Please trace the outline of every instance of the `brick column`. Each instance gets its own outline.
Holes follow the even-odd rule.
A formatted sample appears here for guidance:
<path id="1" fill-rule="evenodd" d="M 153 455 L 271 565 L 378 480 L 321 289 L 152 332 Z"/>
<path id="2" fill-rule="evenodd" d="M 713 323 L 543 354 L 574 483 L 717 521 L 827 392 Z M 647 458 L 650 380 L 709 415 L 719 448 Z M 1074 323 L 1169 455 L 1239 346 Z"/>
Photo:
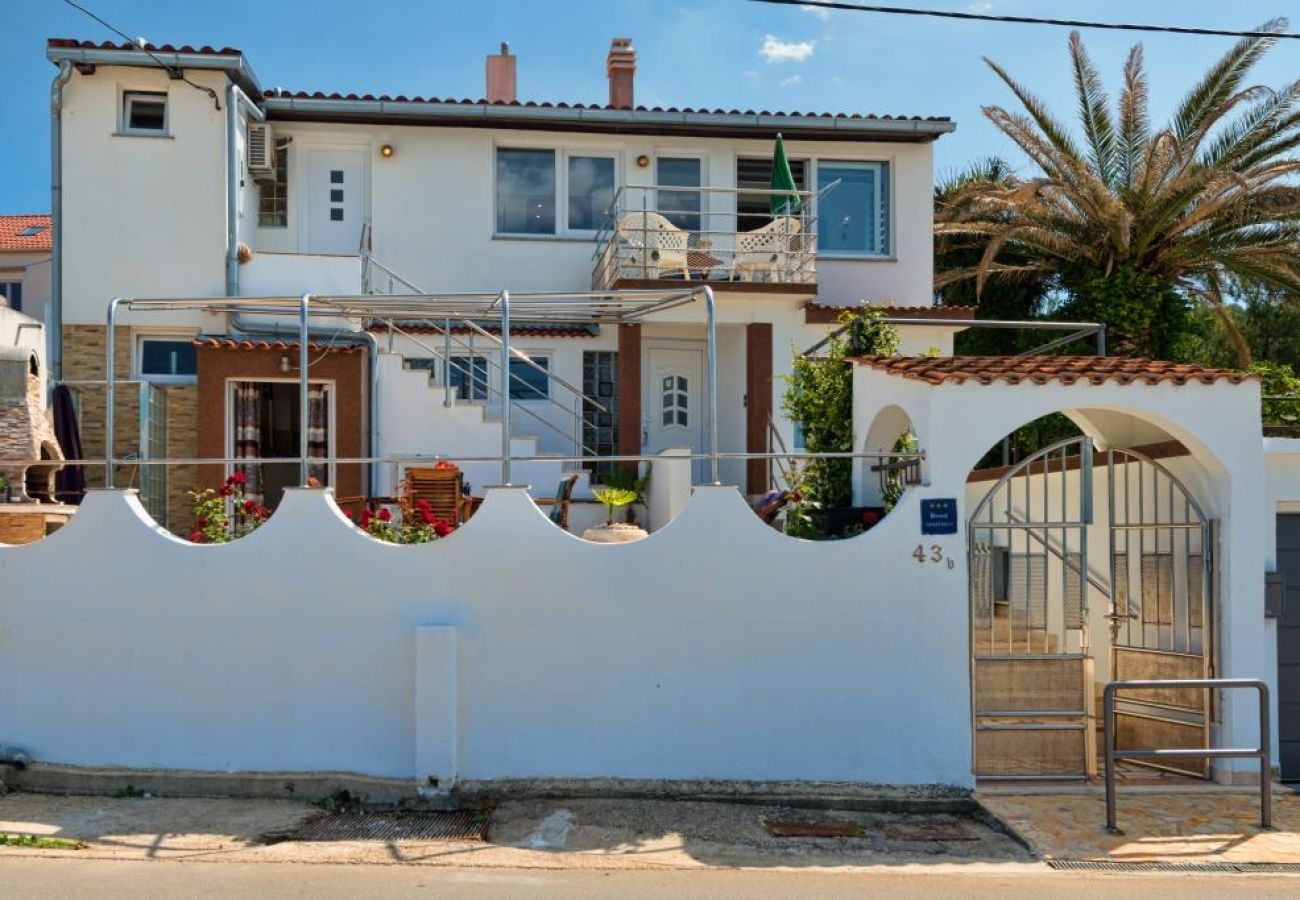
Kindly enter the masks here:
<path id="1" fill-rule="evenodd" d="M 636 455 L 641 453 L 642 422 L 641 401 L 642 396 L 641 381 L 641 324 L 619 324 L 618 329 L 618 386 L 617 451 L 619 455 Z"/>
<path id="2" fill-rule="evenodd" d="M 773 333 L 771 323 L 751 323 L 746 328 L 746 448 L 748 452 L 762 453 L 768 451 L 768 421 L 773 409 Z M 770 462 L 762 459 L 752 459 L 747 462 L 747 493 L 760 494 L 768 491 Z"/>

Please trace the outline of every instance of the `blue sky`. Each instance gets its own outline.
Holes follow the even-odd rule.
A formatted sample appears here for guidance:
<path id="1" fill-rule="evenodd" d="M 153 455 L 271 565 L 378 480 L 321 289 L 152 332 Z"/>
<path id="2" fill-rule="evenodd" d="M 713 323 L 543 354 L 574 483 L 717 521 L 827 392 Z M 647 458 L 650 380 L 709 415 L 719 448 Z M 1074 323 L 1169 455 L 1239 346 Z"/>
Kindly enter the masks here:
<path id="1" fill-rule="evenodd" d="M 778 7 L 737 0 L 410 0 L 282 0 L 241 4 L 168 0 L 86 0 L 86 4 L 123 30 L 158 43 L 230 45 L 244 50 L 265 87 L 480 98 L 483 92 L 483 56 L 507 39 L 519 58 L 519 92 L 523 99 L 603 102 L 606 90 L 603 63 L 611 36 L 631 36 L 638 50 L 637 102 L 652 105 L 949 115 L 959 123 L 957 132 L 940 140 L 936 153 L 941 172 L 992 152 L 1014 156 L 1014 150 L 980 116 L 981 105 L 1013 102 L 981 60 L 986 55 L 1007 67 L 1058 109 L 1073 111 L 1071 84 L 1065 57 L 1067 30 Z M 0 98 L 0 213 L 48 210 L 48 101 L 53 68 L 44 58 L 44 41 L 51 36 L 117 40 L 97 23 L 58 0 L 0 0 L 0 31 L 6 35 L 6 75 Z M 1295 5 L 1293 0 L 1177 0 L 982 0 L 927 0 L 914 6 L 1016 14 L 1252 28 Z M 1087 31 L 1085 38 L 1108 84 L 1115 85 L 1128 46 L 1144 42 L 1157 122 L 1197 75 L 1229 45 L 1231 39 Z M 1259 66 L 1256 81 L 1275 86 L 1300 76 L 1300 41 L 1284 41 Z"/>

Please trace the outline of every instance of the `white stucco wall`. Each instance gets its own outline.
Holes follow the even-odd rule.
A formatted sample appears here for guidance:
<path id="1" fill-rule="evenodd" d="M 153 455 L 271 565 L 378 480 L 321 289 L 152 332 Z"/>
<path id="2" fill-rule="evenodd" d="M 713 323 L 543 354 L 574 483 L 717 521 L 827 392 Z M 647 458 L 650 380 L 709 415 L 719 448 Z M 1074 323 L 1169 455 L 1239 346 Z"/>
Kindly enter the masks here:
<path id="1" fill-rule="evenodd" d="M 863 435 L 880 410 L 896 403 L 907 413 L 928 456 L 922 467 L 925 485 L 953 484 L 962 522 L 971 514 L 965 500 L 964 478 L 985 450 L 1012 430 L 1047 413 L 1075 409 L 1112 411 L 1148 419 L 1187 447 L 1204 475 L 1204 486 L 1194 486 L 1207 514 L 1219 520 L 1219 676 L 1273 679 L 1277 669 L 1269 670 L 1264 610 L 1265 523 L 1260 511 L 1266 507 L 1264 455 L 1261 451 L 1258 383 L 1172 384 L 1031 384 L 983 386 L 973 382 L 935 386 L 892 376 L 860 366 L 854 374 L 854 434 Z M 1256 699 L 1244 692 L 1225 693 L 1220 718 L 1219 740 L 1225 745 L 1248 746 L 1259 740 Z M 1223 771 L 1251 771 L 1250 761 L 1220 761 Z M 965 555 L 958 563 L 965 579 Z"/>
<path id="2" fill-rule="evenodd" d="M 964 573 L 911 560 L 918 522 L 915 491 L 885 523 L 857 539 L 820 544 L 791 540 L 762 525 L 732 488 L 699 488 L 677 520 L 638 544 L 590 545 L 554 528 L 520 490 L 494 490 L 473 520 L 449 539 L 416 548 L 377 544 L 345 522 L 322 491 L 291 491 L 269 524 L 248 538 L 227 546 L 191 546 L 154 527 L 132 494 L 93 491 L 70 524 L 44 542 L 0 549 L 1 629 L 0 682 L 41 688 L 0 692 L 0 733 L 40 762 L 213 771 L 340 771 L 412 779 L 576 777 L 783 779 L 971 785 Z"/>

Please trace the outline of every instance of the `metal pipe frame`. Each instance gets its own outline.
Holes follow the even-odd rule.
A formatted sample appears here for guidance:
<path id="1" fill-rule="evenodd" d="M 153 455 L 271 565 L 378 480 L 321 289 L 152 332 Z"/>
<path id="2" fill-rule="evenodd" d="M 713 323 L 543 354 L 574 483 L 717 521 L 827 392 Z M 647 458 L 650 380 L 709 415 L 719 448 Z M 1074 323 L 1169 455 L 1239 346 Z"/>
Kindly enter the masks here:
<path id="1" fill-rule="evenodd" d="M 707 375 L 709 448 L 709 479 L 712 484 L 720 484 L 719 475 L 717 396 L 717 361 L 715 299 L 712 288 L 706 285 L 702 288 L 706 310 Z"/>
<path id="2" fill-rule="evenodd" d="M 1261 679 L 1203 679 L 1138 680 L 1109 682 L 1103 691 L 1105 761 L 1106 832 L 1110 834 L 1124 834 L 1117 826 L 1115 772 L 1116 759 L 1209 759 L 1213 758 L 1244 759 L 1257 758 L 1260 762 L 1260 828 L 1266 830 L 1272 830 L 1272 767 L 1269 686 Z M 1115 716 L 1115 694 L 1122 690 L 1171 689 L 1252 689 L 1257 692 L 1259 703 L 1260 741 L 1256 748 L 1120 749 L 1116 747 Z"/>
<path id="3" fill-rule="evenodd" d="M 500 377 L 501 409 L 501 486 L 511 486 L 511 463 L 512 436 L 511 427 L 510 376 L 510 294 L 508 290 L 501 290 L 497 305 L 500 311 L 501 369 Z"/>
<path id="4" fill-rule="evenodd" d="M 300 486 L 309 487 L 310 475 L 309 447 L 310 411 L 309 367 L 310 363 L 310 344 L 309 318 L 311 294 L 305 294 L 300 298 L 299 319 L 299 392 L 300 412 L 299 423 L 300 431 L 299 452 Z"/>

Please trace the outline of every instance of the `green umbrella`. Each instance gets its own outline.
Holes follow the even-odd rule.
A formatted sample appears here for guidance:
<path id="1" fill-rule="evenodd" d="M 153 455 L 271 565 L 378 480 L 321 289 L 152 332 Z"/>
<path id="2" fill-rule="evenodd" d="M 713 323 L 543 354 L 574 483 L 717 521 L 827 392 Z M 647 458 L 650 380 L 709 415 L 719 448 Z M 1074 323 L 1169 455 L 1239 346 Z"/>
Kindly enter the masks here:
<path id="1" fill-rule="evenodd" d="M 773 216 L 788 215 L 795 213 L 800 209 L 801 201 L 797 194 L 797 187 L 785 152 L 782 135 L 777 133 L 772 165 L 770 209 Z"/>

